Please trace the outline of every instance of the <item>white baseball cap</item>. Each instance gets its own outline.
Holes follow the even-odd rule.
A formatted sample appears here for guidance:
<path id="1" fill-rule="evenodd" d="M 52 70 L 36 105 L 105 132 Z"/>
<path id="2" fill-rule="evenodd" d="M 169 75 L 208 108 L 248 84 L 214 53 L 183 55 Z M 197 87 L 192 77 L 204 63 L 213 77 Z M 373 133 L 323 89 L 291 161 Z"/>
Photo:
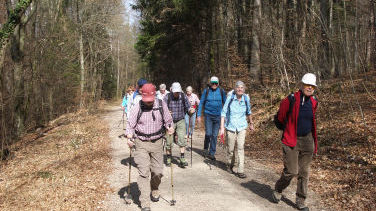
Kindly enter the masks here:
<path id="1" fill-rule="evenodd" d="M 212 76 L 210 80 L 211 84 L 213 82 L 219 83 L 219 81 L 218 77 L 214 76 Z"/>
<path id="2" fill-rule="evenodd" d="M 315 87 L 317 86 L 316 83 L 316 77 L 315 75 L 311 73 L 309 73 L 305 74 L 302 78 L 302 83 L 315 86 Z"/>
<path id="3" fill-rule="evenodd" d="M 174 92 L 182 92 L 182 90 L 181 86 L 179 82 L 174 82 L 171 87 L 171 91 Z"/>

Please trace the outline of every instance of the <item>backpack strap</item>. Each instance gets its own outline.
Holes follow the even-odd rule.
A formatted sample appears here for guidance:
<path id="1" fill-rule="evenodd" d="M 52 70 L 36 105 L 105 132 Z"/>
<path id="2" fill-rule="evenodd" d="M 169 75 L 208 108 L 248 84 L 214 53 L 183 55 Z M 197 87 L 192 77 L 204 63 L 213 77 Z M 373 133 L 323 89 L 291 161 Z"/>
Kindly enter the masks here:
<path id="1" fill-rule="evenodd" d="M 158 109 L 160 112 L 162 118 L 162 122 L 163 126 L 161 127 L 164 127 L 165 123 L 164 116 L 164 112 L 163 108 L 162 101 L 161 99 L 158 99 L 159 105 Z"/>
<path id="2" fill-rule="evenodd" d="M 244 97 L 246 108 L 246 113 L 245 113 L 247 117 L 249 112 L 248 104 L 248 100 L 247 102 L 248 97 L 245 93 L 244 96 Z"/>
<path id="3" fill-rule="evenodd" d="M 231 107 L 230 107 L 232 103 L 235 96 L 235 94 L 233 91 L 233 95 L 232 93 L 231 98 L 227 108 L 228 109 L 226 114 L 227 118 L 226 125 L 227 126 L 229 125 L 230 119 Z"/>
<path id="4" fill-rule="evenodd" d="M 141 103 L 141 99 L 139 102 L 139 109 L 137 117 L 135 127 L 134 125 L 134 129 L 138 123 L 140 118 L 141 118 L 143 112 L 141 106 L 142 106 Z"/>
<path id="5" fill-rule="evenodd" d="M 204 108 L 207 100 L 207 99 L 209 91 L 209 87 L 208 87 L 204 90 L 206 90 L 204 104 L 203 102 L 203 106 Z"/>
<path id="6" fill-rule="evenodd" d="M 224 90 L 225 89 L 220 88 L 220 91 L 222 103 L 222 108 L 225 102 L 224 101 L 224 96 L 226 96 L 226 94 Z"/>
<path id="7" fill-rule="evenodd" d="M 180 95 L 183 105 L 184 114 L 188 112 L 188 108 L 186 106 L 185 94 L 184 93 L 180 93 Z"/>
<path id="8" fill-rule="evenodd" d="M 164 116 L 164 112 L 163 108 L 162 101 L 161 99 L 158 99 L 158 108 L 154 108 L 153 107 L 152 112 L 155 110 L 159 110 L 161 115 L 162 121 L 162 125 L 161 129 L 156 132 L 151 134 L 147 134 L 140 132 L 136 130 L 135 129 L 135 133 L 139 136 L 150 137 L 155 136 L 161 134 L 163 134 L 165 131 L 165 126 L 164 128 L 165 123 Z M 137 120 L 135 125 L 134 128 L 135 128 L 139 121 L 140 117 L 141 117 L 143 112 L 141 106 L 141 100 L 140 103 L 140 108 L 137 116 Z"/>
<path id="9" fill-rule="evenodd" d="M 167 96 L 168 94 L 167 105 L 170 110 L 170 105 L 172 92 L 171 92 L 167 94 Z"/>
<path id="10" fill-rule="evenodd" d="M 284 124 L 285 126 L 287 122 L 291 112 L 292 112 L 293 107 L 295 102 L 295 98 L 294 93 L 292 93 L 288 96 L 289 104 L 289 109 L 286 115 L 285 121 Z"/>

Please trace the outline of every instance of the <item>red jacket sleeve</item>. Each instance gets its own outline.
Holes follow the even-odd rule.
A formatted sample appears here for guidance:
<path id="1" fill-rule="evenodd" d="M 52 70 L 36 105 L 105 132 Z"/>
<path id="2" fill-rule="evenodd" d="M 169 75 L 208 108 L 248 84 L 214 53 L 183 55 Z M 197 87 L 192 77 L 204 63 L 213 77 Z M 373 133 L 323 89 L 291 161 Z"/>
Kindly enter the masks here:
<path id="1" fill-rule="evenodd" d="M 278 113 L 278 120 L 282 123 L 284 124 L 285 122 L 286 117 L 287 119 L 287 114 L 289 109 L 290 103 L 288 97 L 288 96 L 281 101 Z"/>

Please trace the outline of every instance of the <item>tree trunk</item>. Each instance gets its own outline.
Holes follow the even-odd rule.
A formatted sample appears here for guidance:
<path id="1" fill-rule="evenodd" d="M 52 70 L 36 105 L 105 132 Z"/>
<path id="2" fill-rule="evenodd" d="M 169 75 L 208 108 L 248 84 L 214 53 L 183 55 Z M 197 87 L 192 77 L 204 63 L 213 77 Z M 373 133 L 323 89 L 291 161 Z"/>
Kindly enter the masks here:
<path id="1" fill-rule="evenodd" d="M 367 63 L 368 65 L 367 66 L 374 70 L 376 69 L 376 7 L 376 3 L 374 0 L 370 0 L 370 34 L 368 46 L 368 52 L 369 56 L 367 55 L 369 58 Z"/>
<path id="2" fill-rule="evenodd" d="M 80 13 L 79 6 L 79 1 L 77 0 L 76 4 L 77 10 L 77 22 L 80 26 L 79 27 L 79 47 L 80 65 L 80 107 L 81 109 L 84 107 L 85 101 L 84 90 L 85 92 L 85 65 L 84 52 L 83 35 L 82 20 L 79 14 Z"/>
<path id="3" fill-rule="evenodd" d="M 120 42 L 118 37 L 117 44 L 117 78 L 116 93 L 116 97 L 119 98 L 120 98 Z"/>
<path id="4" fill-rule="evenodd" d="M 253 15 L 252 32 L 252 37 L 251 58 L 251 66 L 250 70 L 251 74 L 255 80 L 256 82 L 258 79 L 261 84 L 263 83 L 260 72 L 261 71 L 260 64 L 260 48 L 259 35 L 258 37 L 260 27 L 261 13 L 261 0 L 254 0 L 254 11 Z"/>
<path id="5" fill-rule="evenodd" d="M 79 40 L 79 46 L 80 64 L 80 108 L 83 108 L 84 106 L 85 99 L 84 95 L 85 83 L 85 76 L 84 53 L 83 42 L 83 38 L 82 31 L 80 31 Z"/>

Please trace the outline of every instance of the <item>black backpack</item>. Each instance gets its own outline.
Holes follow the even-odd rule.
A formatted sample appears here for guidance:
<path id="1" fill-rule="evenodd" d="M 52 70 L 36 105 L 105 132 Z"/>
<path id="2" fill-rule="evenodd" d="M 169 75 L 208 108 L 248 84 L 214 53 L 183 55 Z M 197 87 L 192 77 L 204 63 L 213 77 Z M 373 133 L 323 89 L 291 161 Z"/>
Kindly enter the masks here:
<path id="1" fill-rule="evenodd" d="M 184 113 L 187 113 L 189 108 L 186 108 L 186 104 L 185 95 L 182 93 L 181 92 L 179 96 L 181 97 L 183 105 Z M 167 105 L 170 110 L 170 103 L 172 99 L 173 95 L 172 97 L 173 93 L 171 91 L 168 95 Z"/>
<path id="2" fill-rule="evenodd" d="M 165 129 L 164 124 L 165 126 L 164 114 L 162 102 L 162 100 L 158 99 L 158 104 L 159 102 L 158 108 L 152 108 L 153 111 L 158 110 L 159 110 L 160 113 L 162 118 L 162 125 L 161 129 L 154 133 L 150 134 L 145 134 L 138 131 L 135 131 L 136 134 L 142 136 L 146 137 L 150 137 L 165 133 Z M 140 108 L 138 112 L 136 123 L 134 127 L 135 128 L 138 123 L 140 118 L 141 118 L 143 111 L 142 106 L 142 102 L 140 99 L 139 104 L 140 102 Z M 154 121 L 155 121 L 155 117 L 153 112 L 152 111 L 152 116 Z"/>
<path id="3" fill-rule="evenodd" d="M 222 96 L 226 96 L 226 94 L 224 90 L 222 88 L 218 87 L 220 90 L 221 97 L 222 101 L 222 106 L 223 106 L 225 102 L 224 101 L 224 97 Z M 205 100 L 203 106 L 204 108 L 207 100 L 208 94 L 208 93 L 210 89 L 209 86 L 207 89 L 206 87 Z"/>
<path id="4" fill-rule="evenodd" d="M 289 109 L 286 116 L 284 123 L 281 123 L 278 119 L 278 114 L 279 110 L 274 116 L 274 123 L 277 128 L 277 129 L 282 130 L 284 130 L 289 117 L 292 110 L 295 102 L 295 98 L 293 93 L 288 96 L 289 104 Z"/>

